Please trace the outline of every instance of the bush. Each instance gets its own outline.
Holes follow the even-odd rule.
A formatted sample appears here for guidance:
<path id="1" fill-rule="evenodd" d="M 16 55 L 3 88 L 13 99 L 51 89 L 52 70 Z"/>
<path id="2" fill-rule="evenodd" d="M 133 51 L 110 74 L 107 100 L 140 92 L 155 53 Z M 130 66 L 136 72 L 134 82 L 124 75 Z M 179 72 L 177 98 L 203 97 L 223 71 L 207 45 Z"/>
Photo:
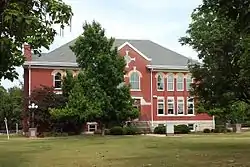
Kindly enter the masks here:
<path id="1" fill-rule="evenodd" d="M 156 128 L 155 126 L 154 133 L 155 134 L 166 134 L 166 126 L 157 126 Z"/>
<path id="2" fill-rule="evenodd" d="M 231 133 L 233 131 L 231 129 L 227 129 L 226 132 Z"/>
<path id="3" fill-rule="evenodd" d="M 105 135 L 110 135 L 110 130 L 109 129 L 105 129 Z"/>
<path id="4" fill-rule="evenodd" d="M 124 127 L 123 131 L 124 129 L 124 134 L 127 135 L 135 135 L 139 133 L 139 129 L 137 127 L 131 126 L 128 126 Z"/>
<path id="5" fill-rule="evenodd" d="M 186 125 L 178 125 L 174 126 L 174 133 L 177 134 L 188 134 L 190 131 L 189 127 Z"/>
<path id="6" fill-rule="evenodd" d="M 216 133 L 221 133 L 221 129 L 217 128 L 215 128 L 213 132 Z"/>
<path id="7" fill-rule="evenodd" d="M 212 131 L 209 129 L 204 129 L 203 132 L 206 133 L 210 133 Z"/>
<path id="8" fill-rule="evenodd" d="M 119 126 L 114 126 L 116 127 L 112 127 L 110 130 L 110 135 L 123 135 L 124 133 L 124 129 L 123 128 Z"/>
<path id="9" fill-rule="evenodd" d="M 94 130 L 94 134 L 101 135 L 102 133 L 100 129 L 99 129 L 95 131 Z"/>

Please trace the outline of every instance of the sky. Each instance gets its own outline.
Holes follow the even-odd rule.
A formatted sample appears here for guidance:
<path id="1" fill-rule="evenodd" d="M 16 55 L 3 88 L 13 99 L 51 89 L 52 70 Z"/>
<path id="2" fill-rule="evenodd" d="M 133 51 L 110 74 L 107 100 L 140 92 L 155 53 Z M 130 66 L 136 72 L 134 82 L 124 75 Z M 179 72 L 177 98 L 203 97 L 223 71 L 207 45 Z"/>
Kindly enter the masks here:
<path id="1" fill-rule="evenodd" d="M 185 36 L 185 33 L 191 21 L 191 12 L 202 3 L 202 0 L 126 0 L 122 1 L 112 0 L 107 1 L 103 0 L 62 0 L 66 3 L 71 6 L 74 14 L 72 21 L 72 26 L 65 29 L 63 35 L 57 35 L 52 45 L 50 46 L 50 50 L 43 50 L 43 52 L 49 52 L 70 41 L 78 37 L 83 31 L 82 26 L 85 21 L 90 22 L 94 20 L 100 23 L 106 31 L 106 35 L 110 37 L 132 39 L 144 39 L 151 40 L 167 48 L 177 52 L 185 56 L 197 59 L 197 53 L 188 46 L 182 46 L 178 41 L 180 37 Z M 13 82 L 6 80 L 1 80 L 1 85 L 7 88 L 19 85 L 19 81 L 23 81 L 23 71 L 22 67 L 16 67 L 19 74 L 19 78 Z M 57 31 L 59 32 L 59 26 L 54 26 Z"/>

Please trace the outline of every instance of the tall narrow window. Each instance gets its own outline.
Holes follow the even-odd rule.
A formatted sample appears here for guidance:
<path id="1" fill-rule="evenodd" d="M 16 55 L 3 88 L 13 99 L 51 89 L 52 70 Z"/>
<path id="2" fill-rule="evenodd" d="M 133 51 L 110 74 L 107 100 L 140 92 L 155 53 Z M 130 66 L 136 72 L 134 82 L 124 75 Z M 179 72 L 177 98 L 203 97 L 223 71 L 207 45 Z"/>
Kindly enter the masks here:
<path id="1" fill-rule="evenodd" d="M 168 97 L 167 100 L 167 105 L 168 115 L 174 115 L 175 111 L 174 110 L 174 97 Z"/>
<path id="2" fill-rule="evenodd" d="M 170 91 L 174 91 L 174 76 L 171 72 L 169 75 L 168 73 L 167 82 L 167 90 Z"/>
<path id="3" fill-rule="evenodd" d="M 61 89 L 62 87 L 62 77 L 61 73 L 57 72 L 54 77 L 54 88 L 57 89 Z"/>
<path id="4" fill-rule="evenodd" d="M 158 74 L 157 77 L 157 90 L 159 91 L 163 91 L 164 89 L 164 78 L 163 74 Z"/>
<path id="5" fill-rule="evenodd" d="M 158 99 L 157 102 L 157 114 L 160 115 L 164 115 L 165 114 L 164 107 L 165 109 L 164 100 L 162 97 L 162 99 Z"/>
<path id="6" fill-rule="evenodd" d="M 186 90 L 189 91 L 191 87 L 192 81 L 192 77 L 189 73 L 186 78 Z"/>
<path id="7" fill-rule="evenodd" d="M 140 90 L 140 78 L 139 73 L 135 71 L 136 72 L 132 72 L 132 74 L 130 76 L 130 81 L 131 89 L 134 90 Z"/>
<path id="8" fill-rule="evenodd" d="M 188 96 L 187 101 L 187 114 L 190 115 L 194 115 L 194 98 L 191 97 L 190 99 Z"/>
<path id="9" fill-rule="evenodd" d="M 176 85 L 177 89 L 177 91 L 183 91 L 184 87 L 184 78 L 183 74 L 178 74 L 177 77 Z"/>
<path id="10" fill-rule="evenodd" d="M 177 114 L 179 115 L 183 115 L 184 113 L 184 99 L 181 97 L 180 96 L 177 100 L 177 111 L 178 109 Z"/>

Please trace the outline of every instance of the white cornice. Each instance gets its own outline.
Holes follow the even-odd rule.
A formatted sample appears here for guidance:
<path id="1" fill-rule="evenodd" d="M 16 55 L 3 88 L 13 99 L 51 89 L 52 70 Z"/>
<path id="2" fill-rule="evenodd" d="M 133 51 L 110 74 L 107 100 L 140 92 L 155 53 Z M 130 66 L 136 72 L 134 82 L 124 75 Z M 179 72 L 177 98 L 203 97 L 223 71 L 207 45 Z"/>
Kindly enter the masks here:
<path id="1" fill-rule="evenodd" d="M 153 59 L 149 58 L 140 51 L 138 49 L 128 42 L 126 42 L 124 43 L 118 47 L 118 50 L 122 49 L 123 47 L 127 45 L 135 51 L 145 59 L 148 61 L 153 61 L 151 60 Z"/>
<path id="2" fill-rule="evenodd" d="M 56 62 L 40 61 L 25 61 L 24 64 L 24 66 L 40 66 L 55 67 L 72 67 L 77 68 L 78 66 L 78 64 L 77 63 L 67 62 Z"/>
<path id="3" fill-rule="evenodd" d="M 155 71 L 160 70 L 176 70 L 189 71 L 188 68 L 188 66 L 179 66 L 165 65 L 147 65 L 147 69 L 148 68 L 152 70 L 157 70 Z"/>

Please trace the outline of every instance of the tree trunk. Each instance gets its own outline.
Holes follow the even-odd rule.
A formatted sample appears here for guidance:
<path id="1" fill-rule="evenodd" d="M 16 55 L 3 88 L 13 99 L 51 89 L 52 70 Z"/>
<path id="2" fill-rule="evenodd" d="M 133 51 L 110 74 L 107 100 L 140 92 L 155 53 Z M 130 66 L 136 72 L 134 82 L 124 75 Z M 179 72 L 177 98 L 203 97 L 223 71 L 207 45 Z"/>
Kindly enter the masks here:
<path id="1" fill-rule="evenodd" d="M 101 135 L 104 136 L 105 136 L 105 124 L 102 124 L 101 129 Z"/>

